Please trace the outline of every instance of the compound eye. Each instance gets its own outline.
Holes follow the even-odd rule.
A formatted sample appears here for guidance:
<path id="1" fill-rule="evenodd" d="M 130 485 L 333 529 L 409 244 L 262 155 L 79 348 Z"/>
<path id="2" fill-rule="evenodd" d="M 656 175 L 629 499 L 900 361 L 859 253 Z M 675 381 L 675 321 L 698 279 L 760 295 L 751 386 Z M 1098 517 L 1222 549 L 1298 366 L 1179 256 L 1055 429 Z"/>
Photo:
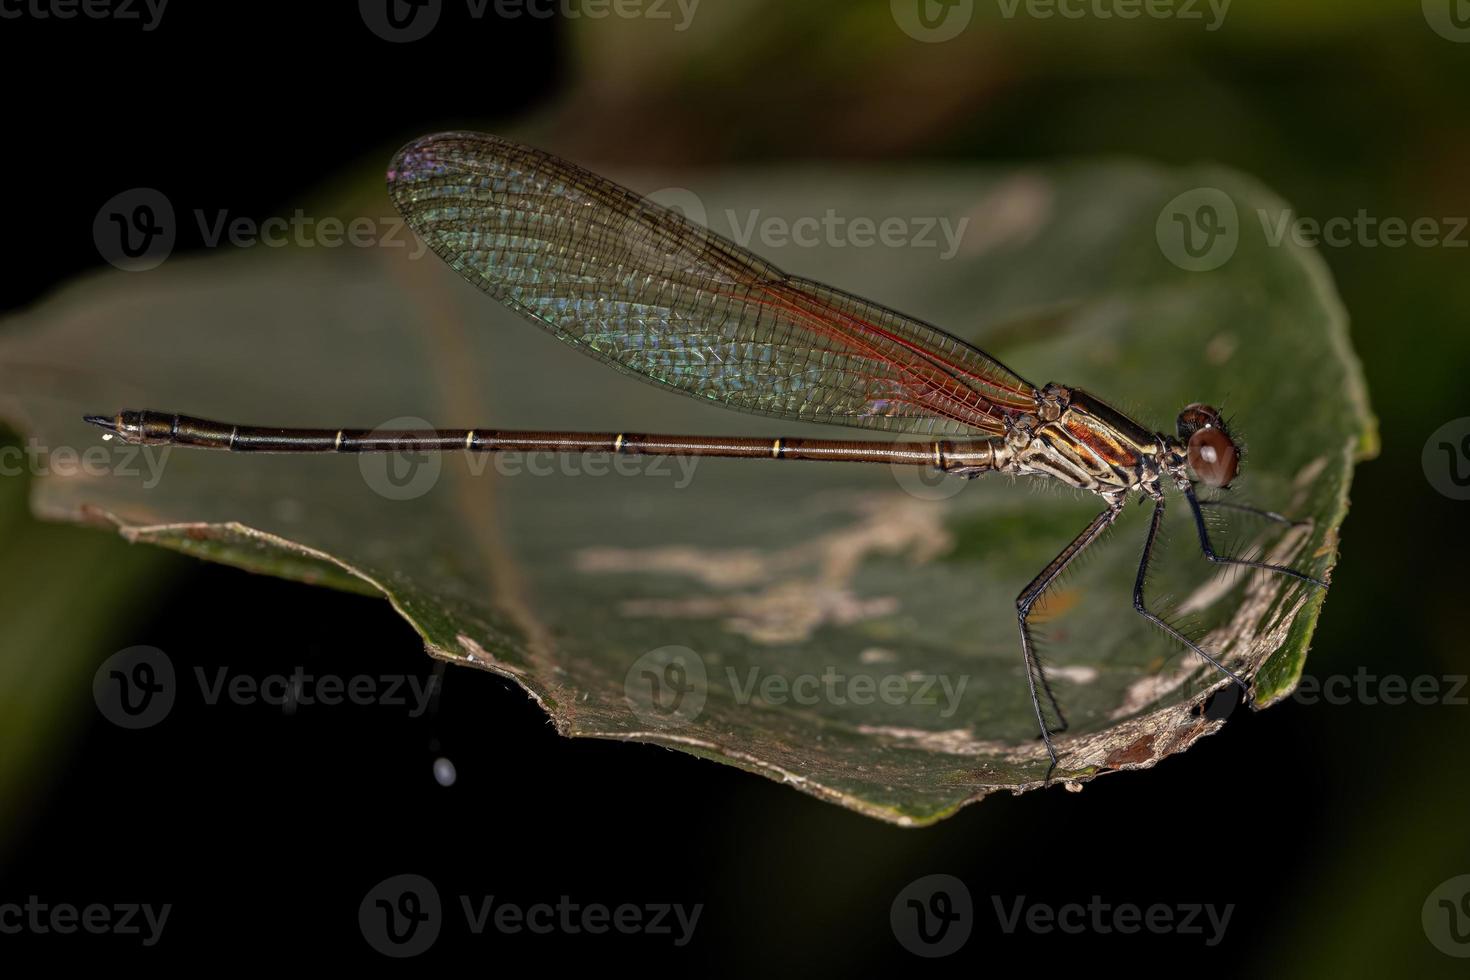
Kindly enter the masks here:
<path id="1" fill-rule="evenodd" d="M 1239 461 L 1238 449 L 1228 435 L 1218 428 L 1201 428 L 1190 436 L 1187 448 L 1188 465 L 1202 481 L 1211 487 L 1222 488 L 1229 486 L 1237 474 Z"/>
<path id="2" fill-rule="evenodd" d="M 1177 429 L 1181 439 L 1189 439 L 1197 430 L 1212 426 L 1218 426 L 1220 422 L 1219 413 L 1214 407 L 1200 403 L 1193 403 L 1185 408 L 1177 418 Z"/>

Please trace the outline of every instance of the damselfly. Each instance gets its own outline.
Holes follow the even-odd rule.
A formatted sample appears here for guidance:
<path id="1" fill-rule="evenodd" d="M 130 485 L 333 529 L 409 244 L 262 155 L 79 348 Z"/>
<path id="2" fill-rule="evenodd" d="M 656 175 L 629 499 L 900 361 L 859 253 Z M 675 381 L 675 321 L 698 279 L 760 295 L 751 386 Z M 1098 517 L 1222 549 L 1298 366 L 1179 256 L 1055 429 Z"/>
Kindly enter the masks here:
<path id="1" fill-rule="evenodd" d="M 390 196 L 413 229 L 466 280 L 562 340 L 624 372 L 686 395 L 760 415 L 922 435 L 921 441 L 855 441 L 477 429 L 393 430 L 275 428 L 230 424 L 148 409 L 86 419 L 131 443 L 191 446 L 239 452 L 339 453 L 444 451 L 650 454 L 907 464 L 973 477 L 990 471 L 1050 478 L 1101 497 L 1106 506 L 1017 596 L 1016 609 L 1030 698 L 1053 771 L 1059 761 L 1052 736 L 1067 726 L 1035 648 L 1029 619 L 1037 602 L 1063 571 L 1116 520 L 1132 494 L 1154 503 L 1132 596 L 1136 612 L 1212 665 L 1245 693 L 1247 681 L 1146 606 L 1144 582 L 1165 512 L 1165 488 L 1171 484 L 1188 502 L 1206 559 L 1288 575 L 1325 589 L 1325 582 L 1285 566 L 1219 554 L 1212 545 L 1201 508 L 1223 505 L 1289 524 L 1281 514 L 1198 497 L 1195 484 L 1227 488 L 1237 474 L 1241 454 L 1218 410 L 1201 403 L 1180 412 L 1173 436 L 1148 428 L 1080 389 L 1058 384 L 1033 385 L 986 353 L 947 332 L 843 291 L 784 273 L 757 255 L 596 174 L 540 151 L 489 135 L 447 132 L 414 140 L 395 155 L 387 175 Z"/>

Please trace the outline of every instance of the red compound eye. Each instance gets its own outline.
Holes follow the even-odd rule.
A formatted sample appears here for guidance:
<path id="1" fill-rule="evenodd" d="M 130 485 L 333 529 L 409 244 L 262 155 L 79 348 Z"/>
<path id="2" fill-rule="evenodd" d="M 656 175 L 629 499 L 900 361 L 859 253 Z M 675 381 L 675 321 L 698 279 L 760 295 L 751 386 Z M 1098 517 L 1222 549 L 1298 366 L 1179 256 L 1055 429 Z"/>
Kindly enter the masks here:
<path id="1" fill-rule="evenodd" d="M 1233 441 L 1221 429 L 1213 428 L 1200 428 L 1190 436 L 1187 448 L 1188 465 L 1202 481 L 1212 487 L 1220 488 L 1227 487 L 1234 479 L 1238 471 L 1239 453 Z"/>

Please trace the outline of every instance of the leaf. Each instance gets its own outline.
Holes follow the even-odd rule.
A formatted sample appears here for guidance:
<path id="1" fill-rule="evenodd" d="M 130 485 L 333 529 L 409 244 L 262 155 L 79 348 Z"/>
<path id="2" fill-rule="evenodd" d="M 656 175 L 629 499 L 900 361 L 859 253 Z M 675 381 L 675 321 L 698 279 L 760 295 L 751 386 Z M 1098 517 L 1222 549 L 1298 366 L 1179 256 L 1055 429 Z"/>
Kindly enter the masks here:
<path id="1" fill-rule="evenodd" d="M 128 447 L 112 447 L 110 473 L 41 481 L 35 507 L 45 517 L 115 526 L 124 537 L 311 583 L 381 591 L 421 634 L 433 656 L 514 678 L 567 734 L 654 742 L 756 772 L 869 815 L 910 826 L 930 823 L 996 790 L 1039 787 L 1046 768 L 1022 673 L 1013 597 L 1100 508 L 1097 500 L 993 477 L 969 482 L 869 467 L 778 462 L 577 457 L 400 459 L 344 456 L 294 457 L 146 450 L 123 471 Z M 1353 464 L 1374 451 L 1374 425 L 1341 310 L 1321 261 L 1291 244 L 1270 245 L 1255 216 L 1284 206 L 1246 178 L 1213 168 L 1171 173 L 1129 163 L 996 173 L 968 169 L 773 173 L 699 181 L 696 202 L 716 230 L 746 241 L 787 270 L 857 292 L 976 340 L 1032 381 L 1077 384 L 1161 430 L 1190 401 L 1221 403 L 1250 448 L 1234 497 L 1312 521 L 1300 530 L 1233 516 L 1222 540 L 1325 577 L 1334 563 Z M 833 436 L 835 428 L 769 424 L 655 390 L 603 368 L 501 310 L 399 231 L 395 247 L 306 249 L 172 261 L 150 273 L 114 273 L 80 282 L 12 326 L 0 348 L 0 370 L 62 364 L 43 398 L 14 392 L 11 413 L 55 445 L 96 446 L 80 415 L 145 407 L 258 424 L 373 427 L 411 416 L 440 426 Z M 1223 725 L 1222 711 L 1203 711 L 1220 677 L 1134 615 L 1130 595 L 1146 514 L 1135 507 L 1050 598 L 1044 628 L 1056 691 L 1072 722 L 1058 773 L 1072 789 L 1103 771 L 1148 767 Z M 1173 497 L 1169 539 L 1150 579 L 1152 605 L 1191 619 L 1207 647 L 1256 678 L 1257 705 L 1284 698 L 1296 683 L 1324 594 L 1280 575 L 1223 573 L 1200 558 L 1182 501 Z M 1240 215 L 1234 256 L 1214 271 L 1189 272 L 1168 261 L 1157 237 L 1165 204 L 1198 186 L 1228 194 Z M 381 193 L 359 207 L 386 220 L 392 211 Z"/>

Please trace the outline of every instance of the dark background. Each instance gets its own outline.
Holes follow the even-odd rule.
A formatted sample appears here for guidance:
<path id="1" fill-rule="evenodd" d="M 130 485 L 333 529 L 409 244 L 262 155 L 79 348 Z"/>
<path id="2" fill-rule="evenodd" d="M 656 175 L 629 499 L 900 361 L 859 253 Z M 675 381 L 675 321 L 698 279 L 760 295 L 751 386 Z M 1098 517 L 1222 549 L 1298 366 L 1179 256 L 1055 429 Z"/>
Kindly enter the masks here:
<path id="1" fill-rule="evenodd" d="M 975 936 L 941 969 L 1051 969 L 1110 960 L 1201 975 L 1367 976 L 1410 965 L 1415 976 L 1464 974 L 1424 938 L 1419 908 L 1439 882 L 1470 871 L 1465 705 L 1283 704 L 1265 713 L 1236 712 L 1223 732 L 1152 771 L 1099 779 L 1082 793 L 995 797 L 926 831 L 900 831 L 739 771 L 648 746 L 562 740 L 523 693 L 488 674 L 451 670 L 436 711 L 415 720 L 389 708 L 177 708 L 164 725 L 123 737 L 89 708 L 89 669 L 73 694 L 74 724 L 30 748 L 44 763 L 12 792 L 0 859 L 0 901 L 173 903 L 162 943 L 146 951 L 125 936 L 0 936 L 0 955 L 215 964 L 377 961 L 357 928 L 357 903 L 383 877 L 410 872 L 430 877 L 448 904 L 460 893 L 519 902 L 704 903 L 693 943 L 676 950 L 666 936 L 468 935 L 456 911 L 424 963 L 498 969 L 518 960 L 570 968 L 625 956 L 633 967 L 825 973 L 922 965 L 893 939 L 887 905 L 908 882 L 932 872 L 961 877 L 979 905 Z M 1176 163 L 1212 159 L 1253 173 L 1308 215 L 1452 216 L 1470 214 L 1469 48 L 1433 33 L 1417 5 L 1235 3 L 1219 32 L 1177 23 L 1018 22 L 978 16 L 964 41 L 919 46 L 894 28 L 886 3 L 721 4 L 695 14 L 731 20 L 721 44 L 690 53 L 673 34 L 644 50 L 635 28 L 559 18 L 471 19 L 453 2 L 429 38 L 391 45 L 368 31 L 355 6 L 174 2 L 155 31 L 116 21 L 0 19 L 6 111 L 7 259 L 0 308 L 16 311 L 100 262 L 89 229 L 101 202 L 127 187 L 154 186 L 176 201 L 263 219 L 415 134 L 472 123 L 486 129 L 531 115 L 600 158 L 664 166 L 814 159 L 1012 161 L 1123 154 Z M 1419 463 L 1426 438 L 1466 410 L 1470 249 L 1324 248 L 1349 312 L 1383 434 L 1383 455 L 1359 470 L 1336 575 L 1307 672 L 1449 677 L 1466 673 L 1465 508 L 1432 489 Z M 166 649 L 179 671 L 251 663 L 251 672 L 432 673 L 415 634 L 385 604 L 162 554 L 147 560 L 147 582 L 98 632 L 96 659 L 140 642 Z M 989 897 L 1120 902 L 1236 904 L 1223 945 L 1209 950 L 1199 936 L 1001 935 Z M 13 525 L 5 588 L 38 587 L 43 562 L 19 553 Z M 456 786 L 436 786 L 429 765 L 441 753 L 459 766 Z M 6 656 L 46 656 L 45 644 L 10 636 Z M 61 608 L 86 608 L 86 578 L 74 576 Z"/>

